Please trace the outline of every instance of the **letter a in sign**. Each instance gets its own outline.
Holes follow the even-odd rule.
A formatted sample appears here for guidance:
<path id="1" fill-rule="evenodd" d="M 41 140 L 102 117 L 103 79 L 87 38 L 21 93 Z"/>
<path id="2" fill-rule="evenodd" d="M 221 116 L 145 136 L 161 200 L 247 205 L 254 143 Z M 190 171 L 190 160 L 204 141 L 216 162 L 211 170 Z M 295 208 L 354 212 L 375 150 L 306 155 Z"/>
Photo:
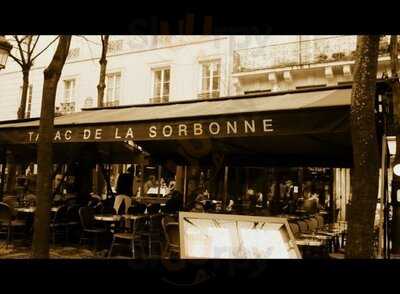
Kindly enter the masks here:
<path id="1" fill-rule="evenodd" d="M 128 128 L 128 130 L 125 137 L 127 140 L 128 138 L 133 139 L 134 138 L 133 133 L 133 132 L 132 128 Z"/>

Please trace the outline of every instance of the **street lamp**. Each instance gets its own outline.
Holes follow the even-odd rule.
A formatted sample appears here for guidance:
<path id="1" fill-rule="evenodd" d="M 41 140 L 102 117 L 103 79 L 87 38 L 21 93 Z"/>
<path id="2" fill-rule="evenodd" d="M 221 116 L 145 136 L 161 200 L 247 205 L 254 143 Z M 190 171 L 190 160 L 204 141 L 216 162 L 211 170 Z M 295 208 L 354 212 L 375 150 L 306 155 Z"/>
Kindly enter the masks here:
<path id="1" fill-rule="evenodd" d="M 12 45 L 8 42 L 4 36 L 5 35 L 0 35 L 0 70 L 5 68 L 6 63 L 11 50 L 12 49 Z"/>

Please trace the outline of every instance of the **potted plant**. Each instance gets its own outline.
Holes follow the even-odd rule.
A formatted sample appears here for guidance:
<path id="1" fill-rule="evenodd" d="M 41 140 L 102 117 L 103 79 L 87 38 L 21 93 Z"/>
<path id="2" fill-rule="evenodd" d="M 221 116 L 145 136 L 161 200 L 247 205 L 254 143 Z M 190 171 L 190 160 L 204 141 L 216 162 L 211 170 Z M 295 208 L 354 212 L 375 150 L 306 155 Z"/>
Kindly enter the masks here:
<path id="1" fill-rule="evenodd" d="M 316 59 L 317 59 L 318 62 L 326 62 L 328 60 L 328 56 L 327 55 L 322 53 L 323 54 L 319 54 Z"/>
<path id="2" fill-rule="evenodd" d="M 339 53 L 334 53 L 333 52 L 332 57 L 335 61 L 339 61 L 344 59 L 345 57 L 345 53 L 341 52 L 337 52 Z"/>

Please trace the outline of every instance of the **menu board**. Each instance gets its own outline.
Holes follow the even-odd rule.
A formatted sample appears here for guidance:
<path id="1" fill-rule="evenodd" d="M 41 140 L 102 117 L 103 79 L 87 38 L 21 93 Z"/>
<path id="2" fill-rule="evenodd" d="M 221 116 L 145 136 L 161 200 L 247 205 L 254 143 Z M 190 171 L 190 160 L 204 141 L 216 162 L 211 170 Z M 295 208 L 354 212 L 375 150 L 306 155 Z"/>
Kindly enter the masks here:
<path id="1" fill-rule="evenodd" d="M 279 259 L 302 258 L 295 242 L 294 237 L 288 224 L 286 218 L 261 217 L 237 215 L 211 214 L 206 213 L 180 212 L 179 214 L 181 258 L 212 258 L 243 259 L 265 259 L 272 258 Z"/>

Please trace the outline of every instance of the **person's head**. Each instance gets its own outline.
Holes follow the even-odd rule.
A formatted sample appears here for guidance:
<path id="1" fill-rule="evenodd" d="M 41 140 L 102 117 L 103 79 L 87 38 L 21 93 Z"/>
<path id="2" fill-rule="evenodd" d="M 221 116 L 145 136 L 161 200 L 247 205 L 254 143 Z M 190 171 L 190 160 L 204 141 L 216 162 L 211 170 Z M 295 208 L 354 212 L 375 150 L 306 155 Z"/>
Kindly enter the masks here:
<path id="1" fill-rule="evenodd" d="M 150 177 L 148 178 L 151 183 L 154 184 L 156 183 L 156 177 L 154 175 L 150 175 L 152 176 L 148 176 Z"/>
<path id="2" fill-rule="evenodd" d="M 56 188 L 61 182 L 63 178 L 63 175 L 61 174 L 57 174 L 55 177 L 54 182 Z"/>
<path id="3" fill-rule="evenodd" d="M 117 194 L 122 195 L 132 196 L 133 194 L 132 184 L 131 180 L 132 180 L 131 176 L 128 174 L 121 174 L 118 178 L 117 182 L 117 186 L 116 190 Z"/>
<path id="4" fill-rule="evenodd" d="M 127 170 L 127 173 L 133 173 L 134 171 L 132 164 Z"/>

